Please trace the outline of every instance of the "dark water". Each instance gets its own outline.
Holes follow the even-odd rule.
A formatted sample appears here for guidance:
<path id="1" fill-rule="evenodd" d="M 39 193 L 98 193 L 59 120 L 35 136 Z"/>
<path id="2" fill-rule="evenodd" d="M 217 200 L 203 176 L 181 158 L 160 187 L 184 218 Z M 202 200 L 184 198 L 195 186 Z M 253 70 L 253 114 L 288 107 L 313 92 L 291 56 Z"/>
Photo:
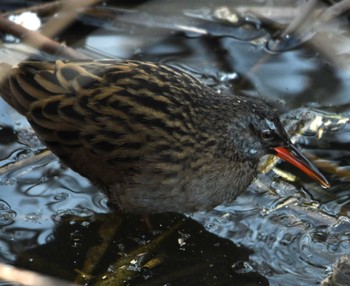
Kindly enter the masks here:
<path id="1" fill-rule="evenodd" d="M 109 223 L 117 227 L 105 252 L 97 256 L 89 284 L 103 285 L 100 278 L 104 273 L 115 273 L 124 278 L 110 285 L 316 285 L 331 272 L 331 266 L 337 258 L 350 252 L 349 187 L 349 175 L 334 176 L 334 172 L 326 174 L 332 183 L 332 189 L 325 190 L 285 164 L 278 165 L 278 169 L 289 170 L 299 178 L 295 183 L 288 182 L 271 171 L 266 175 L 260 175 L 258 181 L 231 206 L 221 206 L 210 212 L 194 214 L 188 217 L 172 214 L 151 216 L 152 234 L 140 217 L 126 217 L 122 221 L 110 214 L 106 198 L 96 190 L 83 178 L 62 166 L 53 156 L 44 156 L 2 173 L 0 179 L 0 255 L 2 261 L 74 281 L 79 272 L 87 271 L 86 261 L 95 257 L 88 250 L 103 240 L 102 230 Z M 278 32 L 255 17 L 243 18 L 235 25 L 220 21 L 213 16 L 226 1 L 214 4 L 198 1 L 188 3 L 180 1 L 148 2 L 132 9 L 138 17 L 126 13 L 117 20 L 109 17 L 99 18 L 92 14 L 82 16 L 74 26 L 66 30 L 60 37 L 76 47 L 96 51 L 106 57 L 128 58 L 161 62 L 175 65 L 189 72 L 221 92 L 241 92 L 251 96 L 264 97 L 278 108 L 289 122 L 307 125 L 313 120 L 301 121 L 305 114 L 311 114 L 311 118 L 323 120 L 325 131 L 321 139 L 317 140 L 317 133 L 309 128 L 305 134 L 295 137 L 308 152 L 331 162 L 335 167 L 349 170 L 349 126 L 346 112 L 349 112 L 349 85 L 348 52 L 345 47 L 349 36 L 347 17 L 340 17 L 311 37 L 328 46 L 328 53 L 320 42 L 307 41 L 282 52 L 268 51 L 267 46 Z M 29 159 L 35 154 L 46 152 L 30 131 L 26 121 L 0 101 L 0 166 Z M 232 7 L 246 5 L 248 2 L 230 1 Z M 114 262 L 130 256 L 122 265 Z M 146 262 L 162 261 L 146 268 Z M 261 5 L 261 1 L 248 1 L 253 5 Z M 158 242 L 164 232 L 169 234 Z M 267 0 L 263 5 L 271 6 Z"/>

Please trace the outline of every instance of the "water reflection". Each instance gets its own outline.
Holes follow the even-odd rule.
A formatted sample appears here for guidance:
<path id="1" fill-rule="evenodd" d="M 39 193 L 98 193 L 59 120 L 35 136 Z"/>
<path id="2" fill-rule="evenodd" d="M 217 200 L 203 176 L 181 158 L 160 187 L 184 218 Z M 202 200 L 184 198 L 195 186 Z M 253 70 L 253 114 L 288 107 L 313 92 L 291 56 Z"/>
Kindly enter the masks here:
<path id="1" fill-rule="evenodd" d="M 348 251 L 350 239 L 349 235 L 350 223 L 348 218 L 339 221 L 330 214 L 321 211 L 317 208 L 309 207 L 310 199 L 301 197 L 294 203 L 281 208 L 277 208 L 279 198 L 276 199 L 276 194 L 269 192 L 257 194 L 260 190 L 254 189 L 239 197 L 236 205 L 228 207 L 221 207 L 209 214 L 195 214 L 194 218 L 206 225 L 207 229 L 221 236 L 229 238 L 237 244 L 247 246 L 255 252 L 251 258 L 254 269 L 259 269 L 259 272 L 267 276 L 272 285 L 280 285 L 282 280 L 284 285 L 309 285 L 321 280 L 325 273 L 326 268 L 333 263 L 336 259 Z M 267 212 L 261 212 L 262 206 L 273 211 Z M 282 200 L 289 200 L 285 196 Z M 294 189 L 297 195 L 299 190 Z M 347 195 L 347 204 L 350 202 Z M 294 281 L 298 276 L 298 282 Z M 264 201 L 269 203 L 265 205 Z"/>
<path id="2" fill-rule="evenodd" d="M 30 166 L 30 169 L 20 167 L 2 177 L 1 197 L 4 199 L 0 201 L 0 222 L 1 226 L 0 239 L 0 243 L 1 255 L 4 260 L 14 260 L 22 253 L 40 245 L 46 244 L 52 235 L 52 231 L 56 224 L 60 222 L 59 218 L 68 214 L 73 214 L 77 216 L 90 216 L 96 213 L 106 212 L 107 208 L 105 203 L 101 203 L 104 199 L 103 195 L 96 191 L 86 179 L 82 178 L 67 168 L 62 168 L 60 163 L 50 155 L 46 160 L 42 160 Z"/>

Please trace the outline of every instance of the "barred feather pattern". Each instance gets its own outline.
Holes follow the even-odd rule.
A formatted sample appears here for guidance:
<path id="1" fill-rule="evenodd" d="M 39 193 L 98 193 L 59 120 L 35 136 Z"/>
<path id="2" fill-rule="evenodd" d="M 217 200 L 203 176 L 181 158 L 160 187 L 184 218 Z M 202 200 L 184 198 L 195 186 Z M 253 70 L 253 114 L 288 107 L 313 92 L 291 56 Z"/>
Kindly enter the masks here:
<path id="1" fill-rule="evenodd" d="M 230 202 L 248 186 L 256 174 L 257 160 L 245 160 L 230 144 L 229 126 L 236 118 L 237 110 L 242 109 L 239 98 L 220 95 L 191 76 L 175 68 L 164 65 L 146 62 L 105 60 L 97 61 L 59 61 L 53 62 L 40 62 L 30 61 L 24 62 L 13 68 L 5 64 L 0 65 L 1 73 L 9 74 L 1 87 L 1 95 L 11 106 L 26 117 L 40 138 L 61 160 L 75 171 L 88 178 L 108 195 L 111 202 L 116 204 L 125 211 L 136 213 L 151 213 L 171 211 L 189 212 L 209 209 L 223 202 Z"/>

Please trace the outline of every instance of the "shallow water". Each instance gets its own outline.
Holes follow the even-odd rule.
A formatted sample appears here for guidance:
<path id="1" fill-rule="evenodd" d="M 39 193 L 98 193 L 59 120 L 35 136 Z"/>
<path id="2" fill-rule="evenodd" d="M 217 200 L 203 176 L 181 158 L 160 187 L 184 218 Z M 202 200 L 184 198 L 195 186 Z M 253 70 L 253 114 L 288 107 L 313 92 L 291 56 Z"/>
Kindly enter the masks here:
<path id="1" fill-rule="evenodd" d="M 291 171 L 299 178 L 296 182 L 287 182 L 272 171 L 264 175 L 230 206 L 221 206 L 208 213 L 199 213 L 186 217 L 171 214 L 152 216 L 150 221 L 154 229 L 152 234 L 141 220 L 132 216 L 124 219 L 107 252 L 100 257 L 93 273 L 97 276 L 109 271 L 119 273 L 112 259 L 130 255 L 130 251 L 151 243 L 166 229 L 173 230 L 156 249 L 147 248 L 153 258 L 161 258 L 163 262 L 155 267 L 142 267 L 150 258 L 143 253 L 140 259 L 124 265 L 128 270 L 124 285 L 247 285 L 316 285 L 331 272 L 331 266 L 338 257 L 350 252 L 349 179 L 327 174 L 333 187 L 326 191 L 284 163 L 277 168 Z M 131 11 L 142 14 L 134 18 L 127 13 L 118 21 L 103 19 L 107 24 L 102 28 L 100 19 L 81 17 L 79 24 L 61 35 L 61 41 L 78 30 L 85 29 L 90 32 L 75 41 L 74 46 L 97 51 L 105 56 L 155 61 L 175 65 L 187 71 L 221 92 L 239 92 L 254 96 L 262 96 L 271 102 L 283 113 L 308 105 L 309 109 L 287 116 L 286 122 L 300 122 L 304 114 L 313 109 L 325 109 L 331 114 L 314 112 L 314 116 L 332 117 L 336 112 L 349 112 L 349 91 L 348 51 L 340 48 L 348 38 L 348 20 L 344 17 L 317 33 L 313 39 L 328 39 L 329 54 L 318 44 L 308 41 L 292 49 L 278 53 L 269 51 L 266 47 L 274 33 L 255 18 L 245 19 L 231 29 L 214 17 L 215 11 L 228 1 L 210 5 L 197 0 L 190 5 L 185 2 L 173 6 L 171 2 L 137 6 Z M 0 181 L 0 254 L 2 261 L 72 280 L 76 275 L 75 269 L 84 269 L 88 249 L 102 239 L 97 236 L 104 222 L 111 220 L 106 198 L 80 176 L 63 166 L 53 157 L 48 155 L 1 174 Z M 30 158 L 44 149 L 32 134 L 26 121 L 0 101 L 0 166 Z M 321 139 L 317 140 L 317 133 L 309 130 L 305 135 L 296 137 L 301 147 L 345 170 L 349 169 L 349 124 L 343 123 L 333 128 L 327 127 Z M 272 1 L 249 1 L 255 5 L 271 5 Z M 247 5 L 245 1 L 233 1 L 238 5 Z M 92 31 L 91 25 L 97 25 L 99 29 Z M 198 23 L 192 19 L 206 20 Z M 180 221 L 180 227 L 174 227 Z"/>

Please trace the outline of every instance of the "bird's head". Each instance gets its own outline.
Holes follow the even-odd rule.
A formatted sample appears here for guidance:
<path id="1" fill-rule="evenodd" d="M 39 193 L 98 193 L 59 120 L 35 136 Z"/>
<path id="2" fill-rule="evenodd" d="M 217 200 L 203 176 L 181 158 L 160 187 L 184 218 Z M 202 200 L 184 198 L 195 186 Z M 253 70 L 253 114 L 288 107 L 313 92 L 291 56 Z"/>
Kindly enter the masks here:
<path id="1" fill-rule="evenodd" d="M 291 164 L 298 168 L 310 177 L 326 188 L 330 187 L 329 183 L 316 166 L 307 159 L 291 141 L 282 124 L 277 113 L 263 101 L 256 99 L 244 99 L 245 101 L 250 100 L 249 104 L 242 104 L 239 112 L 244 115 L 234 117 L 229 128 L 229 138 L 235 150 L 239 150 L 241 157 L 257 161 L 263 156 L 269 154 L 276 155 Z"/>

